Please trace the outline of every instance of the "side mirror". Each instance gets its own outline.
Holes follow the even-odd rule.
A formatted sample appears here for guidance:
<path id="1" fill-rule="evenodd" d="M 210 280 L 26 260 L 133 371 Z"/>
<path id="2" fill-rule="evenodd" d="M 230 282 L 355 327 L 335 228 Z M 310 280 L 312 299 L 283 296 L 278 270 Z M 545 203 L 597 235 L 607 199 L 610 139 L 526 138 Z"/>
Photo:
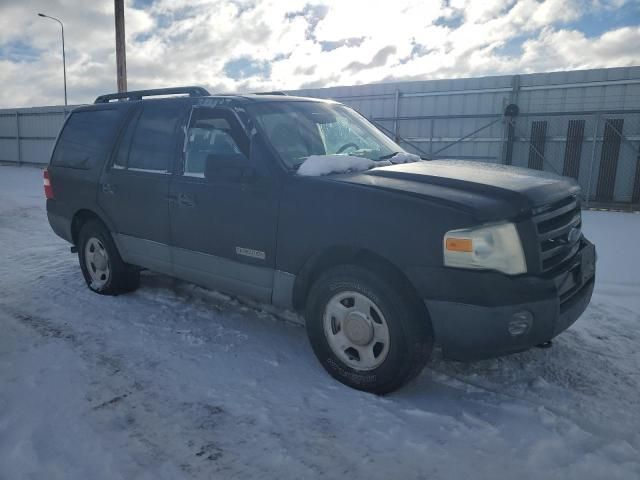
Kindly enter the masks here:
<path id="1" fill-rule="evenodd" d="M 211 154 L 207 156 L 205 167 L 205 178 L 209 181 L 218 181 L 222 180 L 234 182 L 245 182 L 249 181 L 255 177 L 255 170 L 249 160 L 244 154 L 238 153 L 229 153 L 225 154 Z"/>

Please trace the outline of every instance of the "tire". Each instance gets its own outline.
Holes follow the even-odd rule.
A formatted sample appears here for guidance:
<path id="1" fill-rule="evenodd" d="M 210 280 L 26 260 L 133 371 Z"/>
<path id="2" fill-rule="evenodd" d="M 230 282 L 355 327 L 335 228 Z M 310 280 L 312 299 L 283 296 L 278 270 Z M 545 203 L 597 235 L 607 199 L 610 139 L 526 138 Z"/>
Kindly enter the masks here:
<path id="1" fill-rule="evenodd" d="M 115 295 L 133 291 L 138 288 L 140 280 L 139 270 L 132 266 L 124 263 L 107 228 L 100 222 L 96 220 L 90 220 L 81 227 L 78 239 L 78 253 L 80 266 L 87 286 L 96 293 L 106 295 Z"/>
<path id="2" fill-rule="evenodd" d="M 391 282 L 367 269 L 352 264 L 333 268 L 320 276 L 310 289 L 305 312 L 307 334 L 315 354 L 328 373 L 343 384 L 359 390 L 382 395 L 397 390 L 419 374 L 430 358 L 433 347 L 433 336 L 430 321 L 425 310 L 415 296 L 398 288 L 399 282 Z"/>

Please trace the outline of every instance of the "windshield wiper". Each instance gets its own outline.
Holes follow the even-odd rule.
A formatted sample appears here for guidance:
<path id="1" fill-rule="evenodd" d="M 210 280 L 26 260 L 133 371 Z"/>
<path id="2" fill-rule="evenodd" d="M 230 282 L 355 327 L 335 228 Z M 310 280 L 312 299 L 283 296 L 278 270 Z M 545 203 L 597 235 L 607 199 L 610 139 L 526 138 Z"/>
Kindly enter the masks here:
<path id="1" fill-rule="evenodd" d="M 377 161 L 386 160 L 391 158 L 400 153 L 401 153 L 400 151 L 396 151 L 389 154 L 383 155 L 378 158 Z"/>

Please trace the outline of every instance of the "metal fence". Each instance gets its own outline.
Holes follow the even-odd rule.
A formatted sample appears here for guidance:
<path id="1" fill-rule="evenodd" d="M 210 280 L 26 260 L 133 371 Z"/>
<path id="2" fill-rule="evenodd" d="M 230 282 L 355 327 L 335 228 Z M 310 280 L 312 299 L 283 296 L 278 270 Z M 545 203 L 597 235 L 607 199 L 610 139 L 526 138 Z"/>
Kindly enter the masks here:
<path id="1" fill-rule="evenodd" d="M 530 114 L 506 119 L 507 138 L 512 134 L 512 144 L 507 140 L 502 159 L 503 163 L 550 171 L 575 178 L 582 187 L 584 201 L 587 205 L 634 209 L 640 208 L 640 111 L 599 111 L 584 113 Z"/>
<path id="2" fill-rule="evenodd" d="M 505 164 L 549 171 L 574 178 L 581 184 L 585 206 L 640 210 L 640 67 L 566 72 L 387 84 L 300 90 L 289 93 L 337 100 L 350 105 L 374 122 L 386 133 L 408 150 L 431 159 L 462 159 Z"/>
<path id="3" fill-rule="evenodd" d="M 458 137 L 439 134 L 451 128 L 449 122 L 459 117 L 433 118 L 397 117 L 392 120 L 381 118 L 372 118 L 389 136 L 393 137 L 407 149 L 431 159 L 465 159 L 509 165 L 548 171 L 561 175 L 575 178 L 582 187 L 583 201 L 586 206 L 636 210 L 640 208 L 640 110 L 627 109 L 578 112 L 535 112 L 513 115 L 499 114 L 474 118 L 464 117 L 459 120 L 467 123 L 468 132 L 461 131 Z M 404 122 L 413 122 L 412 128 L 420 128 L 420 123 L 425 122 L 424 128 L 429 131 L 428 136 L 402 136 Z M 394 121 L 394 126 L 390 129 L 383 123 Z"/>
<path id="4" fill-rule="evenodd" d="M 6 162 L 20 164 L 44 164 L 48 162 L 53 144 L 60 129 L 67 113 L 75 107 L 68 107 L 42 107 L 0 110 L 0 162 Z"/>
<path id="5" fill-rule="evenodd" d="M 300 90 L 288 93 L 337 100 L 354 107 L 407 149 L 431 159 L 463 159 L 519 166 L 549 171 L 576 178 L 582 187 L 585 206 L 640 210 L 640 66 L 552 73 L 393 83 Z M 0 110 L 0 161 L 20 163 L 45 164 L 48 160 L 53 142 L 70 106 Z"/>

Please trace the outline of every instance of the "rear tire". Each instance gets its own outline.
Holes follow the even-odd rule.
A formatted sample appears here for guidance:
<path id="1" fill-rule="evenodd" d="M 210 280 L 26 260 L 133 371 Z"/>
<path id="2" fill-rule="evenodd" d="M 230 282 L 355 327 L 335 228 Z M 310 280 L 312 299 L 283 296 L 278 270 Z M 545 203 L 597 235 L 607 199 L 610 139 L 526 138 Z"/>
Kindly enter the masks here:
<path id="1" fill-rule="evenodd" d="M 378 394 L 385 394 L 396 390 L 410 381 L 420 373 L 430 358 L 433 346 L 433 334 L 427 313 L 416 298 L 373 272 L 355 265 L 346 265 L 333 268 L 320 276 L 310 289 L 305 313 L 307 333 L 312 347 L 318 359 L 329 374 L 342 383 L 356 389 Z"/>
<path id="2" fill-rule="evenodd" d="M 87 286 L 96 293 L 107 295 L 115 295 L 133 291 L 138 288 L 140 280 L 139 270 L 132 266 L 124 263 L 107 228 L 100 222 L 96 220 L 90 220 L 82 226 L 78 238 L 78 253 L 80 266 Z"/>

